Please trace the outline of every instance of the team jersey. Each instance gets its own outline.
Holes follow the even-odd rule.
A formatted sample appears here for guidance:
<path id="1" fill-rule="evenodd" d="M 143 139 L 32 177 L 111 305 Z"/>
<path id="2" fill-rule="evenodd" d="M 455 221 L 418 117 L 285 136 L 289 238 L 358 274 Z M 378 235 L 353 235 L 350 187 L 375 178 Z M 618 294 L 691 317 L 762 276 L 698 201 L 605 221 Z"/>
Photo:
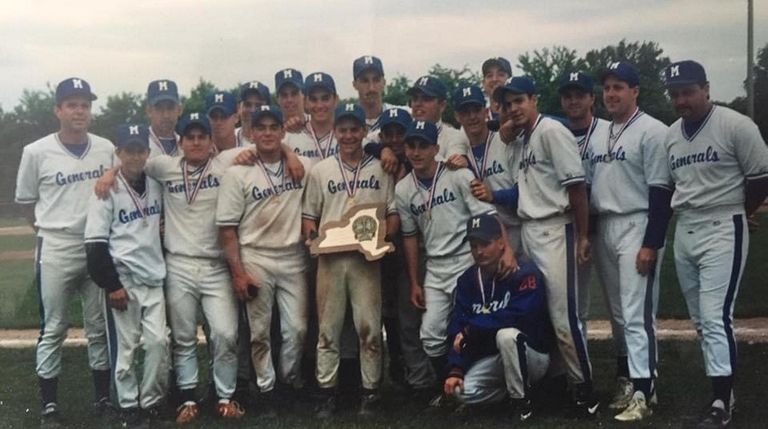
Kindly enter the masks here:
<path id="1" fill-rule="evenodd" d="M 500 135 L 496 132 L 490 131 L 486 140 L 482 145 L 470 146 L 466 153 L 470 169 L 474 173 L 475 177 L 489 185 L 492 192 L 504 189 L 509 189 L 515 186 L 520 155 L 520 145 L 508 145 L 502 141 Z M 519 225 L 520 221 L 515 211 L 504 205 L 495 205 L 500 218 L 505 225 Z"/>
<path id="2" fill-rule="evenodd" d="M 570 210 L 570 205 L 566 187 L 585 181 L 584 172 L 575 138 L 563 124 L 553 119 L 539 115 L 528 139 L 524 136 L 512 144 L 521 145 L 521 156 L 519 164 L 518 179 L 519 196 L 518 203 L 518 216 L 524 220 L 544 219 L 563 214 Z"/>
<path id="3" fill-rule="evenodd" d="M 381 203 L 386 205 L 386 214 L 396 213 L 396 208 L 394 204 L 394 179 L 383 170 L 379 161 L 371 156 L 364 154 L 359 166 L 350 166 L 342 162 L 339 155 L 335 155 L 318 162 L 310 171 L 306 189 L 304 195 L 302 217 L 318 221 L 318 227 L 330 221 L 339 221 L 352 206 L 370 203 Z"/>
<path id="4" fill-rule="evenodd" d="M 112 192 L 103 201 L 91 192 L 88 204 L 87 221 L 85 229 L 85 242 L 103 242 L 109 244 L 109 252 L 113 259 L 117 272 L 124 276 L 127 271 L 135 283 L 155 287 L 161 287 L 166 274 L 162 248 L 160 242 L 160 220 L 163 208 L 162 201 L 163 190 L 160 183 L 146 176 L 145 192 L 140 195 L 129 185 L 119 171 L 116 175 L 117 192 Z"/>
<path id="5" fill-rule="evenodd" d="M 697 131 L 690 136 L 684 131 L 682 119 L 677 120 L 668 130 L 665 144 L 671 176 L 675 186 L 672 202 L 672 208 L 677 211 L 693 210 L 720 206 L 735 205 L 743 206 L 745 199 L 745 180 L 768 177 L 768 150 L 756 125 L 749 118 L 726 107 L 713 105 L 709 113 Z"/>
<path id="6" fill-rule="evenodd" d="M 15 202 L 22 204 L 35 203 L 35 226 L 43 230 L 52 230 L 82 236 L 84 232 L 89 198 L 93 193 L 96 182 L 114 163 L 114 145 L 108 140 L 89 133 L 85 150 L 78 156 L 74 154 L 62 144 L 56 132 L 38 140 L 24 147 L 17 175 Z"/>
<path id="7" fill-rule="evenodd" d="M 174 138 L 172 143 L 170 139 L 163 139 L 157 136 L 151 127 L 149 128 L 150 159 L 151 158 L 161 155 L 179 156 L 184 155 L 179 147 L 180 137 L 178 134 L 174 133 Z"/>
<path id="8" fill-rule="evenodd" d="M 231 148 L 217 153 L 216 156 L 221 162 L 223 164 L 229 166 L 234 164 L 234 160 L 240 153 L 246 149 L 255 148 L 255 145 L 249 143 L 244 146 L 240 147 L 241 146 Z"/>
<path id="9" fill-rule="evenodd" d="M 236 145 L 239 148 L 251 146 L 254 144 L 250 139 L 244 132 L 242 127 L 237 127 L 235 131 Z"/>
<path id="10" fill-rule="evenodd" d="M 305 126 L 300 132 L 294 133 L 286 133 L 283 143 L 291 149 L 298 155 L 308 158 L 311 166 L 326 158 L 334 156 L 338 153 L 338 144 L 333 130 L 324 136 L 317 136 L 312 127 L 311 122 L 307 122 Z"/>
<path id="11" fill-rule="evenodd" d="M 668 126 L 638 109 L 627 123 L 620 127 L 616 124 L 612 127 L 602 128 L 594 133 L 588 152 L 590 166 L 588 171 L 591 176 L 588 180 L 591 184 L 591 206 L 597 214 L 629 214 L 648 210 L 649 187 L 653 186 L 671 189 L 671 180 L 665 154 L 664 142 Z"/>
<path id="12" fill-rule="evenodd" d="M 580 130 L 571 130 L 577 141 L 579 153 L 581 157 L 584 170 L 586 175 L 585 180 L 591 184 L 591 172 L 589 160 L 589 153 L 590 147 L 596 139 L 594 135 L 600 135 L 604 133 L 607 135 L 610 122 L 600 118 L 594 117 L 588 128 Z"/>
<path id="13" fill-rule="evenodd" d="M 438 121 L 436 124 L 438 131 L 438 138 L 437 142 L 439 146 L 439 153 L 440 159 L 448 159 L 451 155 L 458 154 L 462 155 L 465 154 L 469 146 L 469 142 L 464 132 L 453 127 L 449 124 L 446 124 L 442 121 Z"/>
<path id="14" fill-rule="evenodd" d="M 237 226 L 240 246 L 264 249 L 286 249 L 295 247 L 301 243 L 301 212 L 302 196 L 307 181 L 306 174 L 299 184 L 286 176 L 284 160 L 271 164 L 258 162 L 253 166 L 234 166 L 228 169 L 223 176 L 216 209 L 216 225 L 221 226 Z M 299 159 L 309 172 L 309 159 L 300 156 Z"/>
<path id="15" fill-rule="evenodd" d="M 146 161 L 145 173 L 160 182 L 163 187 L 163 198 L 165 209 L 165 225 L 164 244 L 167 251 L 174 254 L 193 257 L 220 258 L 222 254 L 218 241 L 218 229 L 215 222 L 216 202 L 223 174 L 230 165 L 217 157 L 211 157 L 210 162 L 199 167 L 187 166 L 184 158 L 164 155 Z M 183 173 L 186 168 L 188 174 Z"/>
<path id="16" fill-rule="evenodd" d="M 466 224 L 470 217 L 486 213 L 495 214 L 495 206 L 477 199 L 471 194 L 470 183 L 474 178 L 473 174 L 467 169 L 450 170 L 440 161 L 431 184 L 427 187 L 412 171 L 397 183 L 395 190 L 397 208 L 401 222 L 401 231 L 403 236 L 413 236 L 421 231 L 426 257 L 437 257 L 465 253 L 470 251 L 468 243 L 465 239 L 466 231 Z"/>

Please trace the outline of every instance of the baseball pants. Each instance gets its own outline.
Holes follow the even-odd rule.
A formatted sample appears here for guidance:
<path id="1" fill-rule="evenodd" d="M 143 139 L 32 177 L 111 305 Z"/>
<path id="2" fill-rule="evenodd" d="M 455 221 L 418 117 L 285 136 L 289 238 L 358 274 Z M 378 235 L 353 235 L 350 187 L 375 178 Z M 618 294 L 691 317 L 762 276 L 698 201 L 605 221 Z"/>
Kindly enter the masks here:
<path id="1" fill-rule="evenodd" d="M 159 404 L 164 398 L 168 390 L 168 373 L 169 369 L 168 340 L 166 333 L 166 317 L 165 300 L 162 287 L 151 287 L 136 283 L 127 275 L 120 273 L 120 280 L 129 296 L 128 306 L 124 312 L 109 307 L 108 298 L 104 300 L 108 331 L 109 346 L 118 405 L 122 408 L 137 408 L 147 409 Z M 143 372 L 140 383 L 137 372 L 137 353 L 140 345 L 144 351 Z"/>
<path id="2" fill-rule="evenodd" d="M 74 295 L 79 294 L 82 301 L 83 316 L 85 336 L 88 341 L 87 353 L 90 368 L 94 370 L 106 370 L 110 369 L 107 343 L 105 322 L 103 312 L 104 292 L 89 278 L 83 237 L 41 230 L 37 238 L 35 262 L 36 285 L 38 290 L 41 327 L 36 350 L 36 372 L 39 377 L 46 379 L 58 377 L 61 370 L 61 347 L 67 335 L 69 305 Z"/>
<path id="3" fill-rule="evenodd" d="M 316 374 L 319 388 L 331 388 L 337 386 L 340 355 L 340 340 L 348 299 L 351 304 L 355 328 L 359 338 L 359 343 L 362 385 L 366 389 L 378 389 L 381 376 L 382 364 L 380 266 L 378 262 L 367 262 L 362 254 L 355 252 L 346 252 L 336 254 L 322 255 L 318 257 L 317 300 L 319 331 L 317 350 L 317 365 Z"/>
<path id="4" fill-rule="evenodd" d="M 307 263 L 304 250 L 300 248 L 284 252 L 277 252 L 241 247 L 241 256 L 245 270 L 257 280 L 260 286 L 256 297 L 247 303 L 247 308 L 250 331 L 251 356 L 257 378 L 257 386 L 261 392 L 271 391 L 277 381 L 272 357 L 271 338 L 271 325 L 273 314 L 273 305 L 277 304 L 280 323 L 281 346 L 279 354 L 279 380 L 298 389 L 304 384 L 301 377 L 301 361 L 307 326 L 307 314 L 308 288 L 306 282 Z"/>
<path id="5" fill-rule="evenodd" d="M 168 253 L 166 257 L 167 276 L 166 285 L 168 316 L 172 330 L 172 355 L 178 389 L 184 390 L 196 388 L 199 381 L 197 349 L 197 311 L 201 308 L 208 326 L 209 351 L 213 358 L 212 377 L 218 398 L 231 398 L 235 390 L 238 364 L 237 357 L 237 302 L 231 284 L 231 279 L 226 262 L 222 259 L 200 258 L 172 254 Z"/>
<path id="6" fill-rule="evenodd" d="M 646 276 L 639 275 L 636 266 L 636 257 L 642 245 L 647 223 L 647 212 L 623 215 L 601 215 L 598 221 L 597 234 L 594 245 L 597 271 L 604 289 L 607 302 L 610 311 L 612 327 L 619 331 L 621 335 L 614 339 L 619 356 L 628 356 L 629 374 L 632 379 L 656 377 L 658 356 L 656 332 L 656 314 L 658 305 L 660 262 L 663 258 L 664 248 L 657 251 L 657 262 L 653 272 Z"/>
<path id="7" fill-rule="evenodd" d="M 674 245 L 676 271 L 689 313 L 698 333 L 704 358 L 707 376 L 712 377 L 733 375 L 737 363 L 737 349 L 733 329 L 733 309 L 747 257 L 749 244 L 749 234 L 744 213 L 724 210 L 714 210 L 706 213 L 679 215 Z"/>
<path id="8" fill-rule="evenodd" d="M 530 386 L 543 378 L 549 365 L 549 355 L 535 350 L 527 346 L 524 334 L 514 327 L 498 330 L 496 337 L 496 342 L 499 353 L 479 360 L 473 364 L 464 376 L 464 389 L 457 397 L 461 402 L 469 404 L 489 404 L 501 402 L 507 397 L 518 399 L 527 397 Z"/>
<path id="9" fill-rule="evenodd" d="M 555 332 L 558 349 L 565 364 L 567 376 L 573 384 L 591 382 L 591 365 L 587 350 L 587 343 L 578 307 L 579 296 L 578 271 L 576 256 L 576 235 L 574 226 L 570 221 L 570 215 L 540 220 L 528 220 L 523 223 L 522 232 L 522 240 L 524 249 L 541 271 L 545 279 L 549 312 Z"/>
<path id="10" fill-rule="evenodd" d="M 423 314 L 420 335 L 427 357 L 439 357 L 448 354 L 447 329 L 449 317 L 453 307 L 453 293 L 459 276 L 475 262 L 470 252 L 440 257 L 428 257 L 426 263 L 426 273 L 424 283 L 424 295 L 426 310 Z"/>
<path id="11" fill-rule="evenodd" d="M 516 254 L 522 250 L 521 233 L 521 225 L 509 225 L 505 225 L 507 236 L 507 241 L 510 247 Z"/>

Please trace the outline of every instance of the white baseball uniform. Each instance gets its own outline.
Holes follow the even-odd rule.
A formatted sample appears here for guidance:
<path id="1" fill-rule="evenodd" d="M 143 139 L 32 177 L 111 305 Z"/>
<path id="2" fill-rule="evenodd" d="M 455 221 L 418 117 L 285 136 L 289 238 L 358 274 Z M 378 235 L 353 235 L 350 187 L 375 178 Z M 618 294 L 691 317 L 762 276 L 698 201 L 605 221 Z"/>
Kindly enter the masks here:
<path id="1" fill-rule="evenodd" d="M 745 181 L 768 177 L 768 151 L 757 127 L 750 119 L 726 107 L 713 105 L 710 112 L 698 129 L 690 135 L 685 131 L 682 119 L 676 121 L 667 132 L 666 147 L 671 175 L 676 188 L 671 202 L 678 220 L 674 243 L 675 263 L 680 286 L 701 342 L 707 376 L 732 376 L 736 365 L 736 345 L 733 329 L 733 308 L 748 254 L 749 236 L 744 212 L 745 194 Z"/>
<path id="2" fill-rule="evenodd" d="M 35 225 L 38 229 L 35 262 L 36 281 L 40 302 L 41 331 L 36 350 L 36 374 L 45 380 L 58 377 L 61 367 L 61 346 L 67 334 L 69 301 L 76 292 L 82 299 L 85 335 L 88 340 L 88 361 L 93 370 L 109 370 L 104 317 L 102 310 L 104 292 L 94 284 L 88 275 L 86 257 L 83 239 L 89 197 L 92 193 L 97 179 L 114 164 L 114 146 L 108 140 L 88 133 L 88 143 L 83 152 L 77 155 L 65 147 L 54 132 L 24 147 L 17 175 L 15 202 L 22 204 L 35 204 Z"/>
<path id="3" fill-rule="evenodd" d="M 336 155 L 338 152 L 338 144 L 333 130 L 323 136 L 318 136 L 313 129 L 310 121 L 308 121 L 305 126 L 300 132 L 294 133 L 286 133 L 283 143 L 294 151 L 298 155 L 308 158 L 310 162 L 310 166 L 314 166 L 318 162 L 329 157 Z"/>
<path id="4" fill-rule="evenodd" d="M 277 303 L 280 318 L 281 342 L 279 369 L 281 382 L 300 388 L 302 384 L 300 371 L 303 344 L 307 328 L 307 315 L 308 293 L 306 281 L 307 260 L 301 233 L 301 206 L 306 177 L 298 183 L 287 177 L 283 160 L 276 163 L 263 163 L 259 159 L 255 166 L 232 166 L 223 177 L 216 210 L 216 222 L 218 226 L 237 226 L 242 263 L 247 272 L 259 282 L 258 295 L 247 304 L 251 334 L 250 342 L 252 359 L 259 389 L 264 393 L 274 389 L 276 379 L 271 350 L 270 328 L 274 303 Z M 310 162 L 304 157 L 298 157 L 308 172 Z"/>
<path id="5" fill-rule="evenodd" d="M 440 160 L 448 159 L 451 155 L 458 154 L 462 155 L 466 153 L 469 147 L 469 142 L 464 132 L 455 128 L 449 124 L 447 124 L 442 121 L 439 121 L 435 124 L 438 131 L 438 138 L 437 143 L 439 147 L 439 154 Z"/>
<path id="6" fill-rule="evenodd" d="M 108 300 L 104 302 L 111 360 L 118 404 L 122 408 L 150 408 L 160 403 L 167 392 L 169 363 L 166 324 L 165 301 L 162 287 L 166 272 L 161 245 L 159 241 L 162 210 L 162 191 L 160 183 L 145 177 L 145 190 L 140 196 L 118 171 L 116 175 L 118 189 L 103 200 L 94 195 L 90 197 L 84 237 L 85 243 L 109 243 L 109 250 L 121 283 L 129 297 L 125 311 L 116 310 L 110 307 Z M 143 374 L 139 383 L 136 362 L 140 345 L 144 353 Z"/>
<path id="7" fill-rule="evenodd" d="M 421 233 L 426 255 L 426 273 L 423 286 L 426 310 L 423 316 L 420 334 L 426 354 L 432 358 L 446 355 L 448 348 L 446 343 L 448 318 L 453 304 L 452 294 L 459 276 L 474 263 L 468 243 L 465 239 L 467 221 L 473 216 L 486 213 L 496 214 L 494 206 L 478 200 L 471 194 L 470 183 L 474 177 L 468 169 L 451 170 L 439 161 L 432 183 L 424 183 L 412 172 L 398 182 L 395 190 L 397 207 L 401 222 L 402 236 L 411 236 Z"/>
<path id="8" fill-rule="evenodd" d="M 167 139 L 161 138 L 155 133 L 151 127 L 149 127 L 150 159 L 160 155 L 179 156 L 183 155 L 183 152 L 179 146 L 180 136 L 174 132 L 174 139 Z"/>
<path id="9" fill-rule="evenodd" d="M 215 223 L 215 209 L 222 177 L 229 164 L 220 157 L 230 151 L 225 151 L 198 167 L 188 166 L 184 157 L 161 156 L 149 160 L 145 168 L 146 173 L 162 183 L 165 212 L 165 228 L 164 243 L 168 273 L 166 284 L 168 303 L 168 318 L 172 329 L 173 345 L 173 359 L 178 389 L 194 389 L 198 383 L 197 340 L 197 311 L 200 306 L 210 328 L 211 351 L 213 356 L 213 379 L 218 398 L 230 399 L 235 391 L 238 366 L 237 354 L 238 312 L 237 301 L 232 290 L 230 274 L 218 241 L 218 229 Z"/>
<path id="10" fill-rule="evenodd" d="M 378 388 L 381 376 L 381 304 L 380 265 L 378 261 L 368 262 L 361 253 L 355 252 L 319 255 L 317 279 L 317 303 L 319 323 L 319 335 L 317 349 L 317 381 L 321 388 L 336 387 L 339 359 L 339 344 L 348 299 L 351 304 L 355 328 L 359 338 L 362 383 L 365 390 Z M 318 230 L 327 222 L 340 220 L 345 212 L 355 205 L 370 203 L 386 204 L 388 215 L 396 213 L 394 202 L 394 179 L 383 170 L 379 161 L 365 154 L 357 166 L 349 166 L 342 162 L 338 154 L 317 163 L 310 172 L 303 203 L 303 217 L 318 222 Z"/>
<path id="11" fill-rule="evenodd" d="M 522 218 L 522 242 L 524 250 L 541 270 L 545 278 L 550 315 L 555 332 L 558 348 L 565 362 L 568 377 L 574 383 L 591 382 L 591 365 L 587 351 L 587 344 L 579 314 L 578 303 L 579 290 L 576 254 L 576 233 L 572 217 L 567 187 L 585 182 L 584 171 L 575 138 L 563 124 L 553 119 L 539 115 L 527 141 L 523 137 L 514 143 L 523 145 L 518 175 L 519 198 L 518 203 L 518 216 Z"/>
<path id="12" fill-rule="evenodd" d="M 615 340 L 619 356 L 628 356 L 630 378 L 655 378 L 658 354 L 655 328 L 659 289 L 659 274 L 665 248 L 658 249 L 656 267 L 646 276 L 639 274 L 636 267 L 637 254 L 643 244 L 648 218 L 650 186 L 671 189 L 669 169 L 666 160 L 664 144 L 667 128 L 663 123 L 638 109 L 624 125 L 614 123 L 595 132 L 588 152 L 591 189 L 591 205 L 599 220 L 594 245 L 597 271 L 604 289 L 613 324 L 622 335 Z"/>

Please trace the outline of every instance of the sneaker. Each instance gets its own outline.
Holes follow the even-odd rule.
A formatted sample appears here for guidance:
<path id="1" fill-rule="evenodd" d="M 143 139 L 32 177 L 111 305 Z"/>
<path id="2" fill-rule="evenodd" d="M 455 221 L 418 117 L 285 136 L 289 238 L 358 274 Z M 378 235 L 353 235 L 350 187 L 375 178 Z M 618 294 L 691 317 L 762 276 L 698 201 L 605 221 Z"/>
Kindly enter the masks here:
<path id="1" fill-rule="evenodd" d="M 599 410 L 600 402 L 595 398 L 591 397 L 589 398 L 581 399 L 574 401 L 576 417 L 580 419 L 585 419 L 589 420 L 599 418 Z"/>
<path id="2" fill-rule="evenodd" d="M 510 400 L 513 416 L 521 422 L 525 422 L 533 416 L 533 409 L 531 400 L 527 398 L 519 398 L 515 399 Z"/>
<path id="3" fill-rule="evenodd" d="M 126 408 L 121 410 L 120 417 L 120 422 L 122 427 L 129 428 L 139 429 L 148 428 L 148 424 L 147 420 L 144 415 L 139 408 Z"/>
<path id="4" fill-rule="evenodd" d="M 624 422 L 635 421 L 642 420 L 652 415 L 652 410 L 646 402 L 646 399 L 644 393 L 640 391 L 635 391 L 628 405 L 623 412 L 615 416 L 615 420 Z"/>
<path id="5" fill-rule="evenodd" d="M 358 413 L 359 416 L 370 416 L 374 414 L 380 403 L 381 398 L 377 390 L 366 390 L 366 392 L 362 395 L 361 399 L 360 406 Z"/>
<path id="6" fill-rule="evenodd" d="M 186 424 L 196 420 L 199 414 L 199 408 L 196 402 L 185 402 L 177 408 L 176 413 L 177 413 L 175 421 L 179 424 Z"/>
<path id="7" fill-rule="evenodd" d="M 319 419 L 328 419 L 335 413 L 336 409 L 336 398 L 335 394 L 324 394 L 318 405 L 316 406 L 315 413 L 315 417 Z"/>
<path id="8" fill-rule="evenodd" d="M 59 413 L 57 404 L 54 402 L 46 404 L 41 412 L 40 425 L 40 429 L 57 429 L 63 427 L 60 413 Z"/>
<path id="9" fill-rule="evenodd" d="M 609 405 L 609 409 L 624 409 L 628 407 L 633 397 L 634 389 L 632 381 L 626 377 L 618 377 L 616 380 L 616 384 L 613 396 Z"/>
<path id="10" fill-rule="evenodd" d="M 715 400 L 699 421 L 696 427 L 698 429 L 713 429 L 726 428 L 730 424 L 731 418 L 730 412 L 725 410 L 725 406 L 722 400 Z"/>
<path id="11" fill-rule="evenodd" d="M 91 407 L 93 415 L 96 417 L 109 418 L 115 410 L 115 408 L 108 397 L 103 397 L 93 402 Z"/>
<path id="12" fill-rule="evenodd" d="M 226 402 L 220 401 L 216 406 L 216 412 L 221 418 L 228 419 L 239 419 L 243 417 L 245 413 L 245 411 L 236 400 L 227 400 Z"/>

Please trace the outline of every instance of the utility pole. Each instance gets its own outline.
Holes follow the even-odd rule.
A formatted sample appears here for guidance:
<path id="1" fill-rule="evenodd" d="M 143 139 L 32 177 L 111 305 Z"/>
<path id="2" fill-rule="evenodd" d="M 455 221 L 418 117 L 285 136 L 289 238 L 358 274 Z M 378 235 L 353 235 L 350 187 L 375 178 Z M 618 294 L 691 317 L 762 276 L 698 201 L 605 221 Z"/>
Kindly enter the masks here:
<path id="1" fill-rule="evenodd" d="M 753 22 L 754 18 L 753 5 L 753 0 L 748 0 L 748 10 L 747 43 L 747 78 L 746 82 L 747 102 L 747 113 L 750 118 L 754 120 L 754 42 L 753 37 L 754 27 Z"/>

